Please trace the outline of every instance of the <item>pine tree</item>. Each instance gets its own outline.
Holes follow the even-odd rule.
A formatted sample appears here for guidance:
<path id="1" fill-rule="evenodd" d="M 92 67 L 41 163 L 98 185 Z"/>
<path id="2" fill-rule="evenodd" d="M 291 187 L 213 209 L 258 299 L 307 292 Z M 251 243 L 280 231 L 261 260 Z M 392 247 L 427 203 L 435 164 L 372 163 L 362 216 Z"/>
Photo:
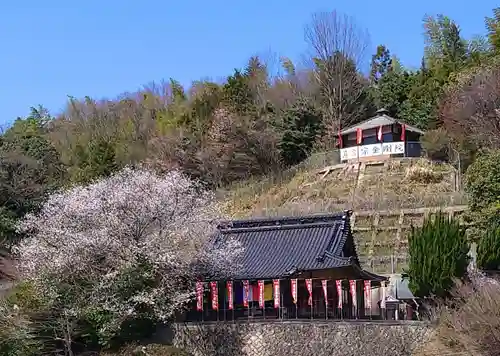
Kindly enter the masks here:
<path id="1" fill-rule="evenodd" d="M 454 218 L 449 218 L 447 214 L 439 212 L 434 219 L 426 218 L 422 227 L 412 227 L 411 233 L 409 237 L 409 264 L 407 274 L 410 289 L 416 297 L 447 297 L 454 284 L 455 279 L 461 279 L 465 276 L 469 259 L 468 254 L 469 248 L 464 229 L 460 225 L 458 220 Z"/>

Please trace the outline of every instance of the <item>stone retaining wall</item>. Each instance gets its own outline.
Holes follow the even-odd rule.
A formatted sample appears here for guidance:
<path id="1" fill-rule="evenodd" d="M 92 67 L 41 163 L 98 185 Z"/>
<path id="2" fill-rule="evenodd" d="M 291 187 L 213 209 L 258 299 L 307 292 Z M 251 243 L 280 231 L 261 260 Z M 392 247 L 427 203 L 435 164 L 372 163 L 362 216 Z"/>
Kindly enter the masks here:
<path id="1" fill-rule="evenodd" d="M 432 328 L 429 324 L 421 322 L 357 322 L 313 321 L 309 322 L 299 321 L 287 322 L 258 322 L 199 324 L 195 323 L 183 324 L 175 324 L 173 330 L 173 342 L 175 346 L 184 349 L 194 356 L 210 356 L 214 355 L 235 356 L 341 356 L 372 356 L 376 355 L 393 356 L 400 356 L 411 355 L 416 348 L 428 340 L 432 334 Z"/>

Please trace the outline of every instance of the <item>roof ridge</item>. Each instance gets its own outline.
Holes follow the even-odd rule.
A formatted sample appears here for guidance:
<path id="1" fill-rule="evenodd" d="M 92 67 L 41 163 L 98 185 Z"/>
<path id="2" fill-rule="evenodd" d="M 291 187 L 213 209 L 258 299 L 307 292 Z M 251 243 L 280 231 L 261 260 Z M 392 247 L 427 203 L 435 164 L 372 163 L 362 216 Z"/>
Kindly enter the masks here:
<path id="1" fill-rule="evenodd" d="M 297 216 L 265 218 L 251 219 L 242 220 L 224 221 L 218 224 L 217 228 L 220 230 L 232 229 L 231 230 L 247 228 L 248 229 L 264 227 L 302 226 L 303 227 L 315 223 L 323 222 L 324 223 L 331 223 L 343 220 L 346 215 L 351 213 L 345 211 L 340 213 L 324 214 L 319 214 L 304 216 Z"/>
<path id="2" fill-rule="evenodd" d="M 335 221 L 325 222 L 318 222 L 298 224 L 276 225 L 260 226 L 238 227 L 231 227 L 219 228 L 219 232 L 222 234 L 231 234 L 241 232 L 250 232 L 269 231 L 284 230 L 303 229 L 323 227 L 331 227 L 339 223 L 339 219 Z"/>

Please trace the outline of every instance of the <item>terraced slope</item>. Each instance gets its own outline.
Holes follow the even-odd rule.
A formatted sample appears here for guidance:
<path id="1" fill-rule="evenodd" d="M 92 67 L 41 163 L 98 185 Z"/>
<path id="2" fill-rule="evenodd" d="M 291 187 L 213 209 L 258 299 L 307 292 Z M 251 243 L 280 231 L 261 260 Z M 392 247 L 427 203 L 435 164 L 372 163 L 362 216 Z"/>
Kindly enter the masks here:
<path id="1" fill-rule="evenodd" d="M 451 214 L 462 214 L 466 204 L 463 192 L 458 189 L 456 170 L 451 165 L 434 163 L 421 159 L 411 159 L 403 158 L 384 162 L 326 165 L 319 169 L 306 165 L 285 173 L 281 179 L 263 180 L 241 184 L 226 192 L 224 208 L 228 214 L 236 218 L 255 216 L 300 215 L 315 213 L 335 212 L 348 209 L 353 210 L 353 225 L 358 251 L 365 268 L 380 273 L 399 273 L 406 264 L 407 233 L 411 224 L 419 224 L 425 215 L 444 209 Z"/>

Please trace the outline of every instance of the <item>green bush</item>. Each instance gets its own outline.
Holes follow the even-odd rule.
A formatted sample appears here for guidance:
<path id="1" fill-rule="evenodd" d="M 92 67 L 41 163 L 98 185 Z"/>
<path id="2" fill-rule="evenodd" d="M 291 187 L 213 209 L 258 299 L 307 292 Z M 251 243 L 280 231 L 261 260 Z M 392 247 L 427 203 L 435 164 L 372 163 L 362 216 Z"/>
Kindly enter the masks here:
<path id="1" fill-rule="evenodd" d="M 477 264 L 478 268 L 485 270 L 498 270 L 500 267 L 500 224 L 496 223 L 488 228 L 485 233 L 479 241 L 477 249 Z"/>
<path id="2" fill-rule="evenodd" d="M 465 232 L 457 219 L 449 218 L 447 214 L 439 212 L 434 219 L 427 217 L 424 222 L 422 227 L 412 227 L 411 233 L 409 237 L 409 265 L 406 274 L 409 279 L 409 285 L 412 292 L 416 297 L 435 297 L 446 298 L 454 285 L 455 279 L 461 279 L 465 276 L 469 260 L 468 252 L 469 247 Z"/>
<path id="3" fill-rule="evenodd" d="M 465 180 L 466 185 L 465 187 L 469 197 L 469 206 L 470 212 L 467 217 L 475 226 L 473 237 L 479 238 L 485 234 L 484 227 L 491 226 L 500 222 L 500 150 L 486 152 L 479 156 L 476 160 L 467 170 Z"/>

